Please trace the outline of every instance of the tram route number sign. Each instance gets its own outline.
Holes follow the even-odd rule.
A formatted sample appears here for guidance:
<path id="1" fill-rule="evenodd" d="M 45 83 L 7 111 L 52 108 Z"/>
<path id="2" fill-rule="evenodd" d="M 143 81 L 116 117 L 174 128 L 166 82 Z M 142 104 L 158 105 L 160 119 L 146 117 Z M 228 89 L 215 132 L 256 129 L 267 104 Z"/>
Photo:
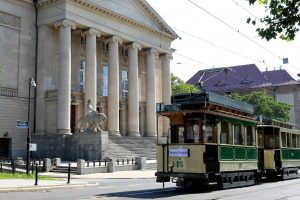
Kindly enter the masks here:
<path id="1" fill-rule="evenodd" d="M 185 148 L 173 148 L 169 149 L 169 157 L 189 157 L 189 149 Z"/>

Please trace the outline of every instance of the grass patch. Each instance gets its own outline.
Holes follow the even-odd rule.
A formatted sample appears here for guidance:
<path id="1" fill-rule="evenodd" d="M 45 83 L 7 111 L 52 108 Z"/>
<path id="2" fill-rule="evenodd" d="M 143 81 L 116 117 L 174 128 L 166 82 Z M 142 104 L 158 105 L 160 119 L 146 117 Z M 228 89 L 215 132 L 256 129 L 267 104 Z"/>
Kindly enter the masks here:
<path id="1" fill-rule="evenodd" d="M 0 179 L 35 179 L 35 173 L 29 173 L 28 175 L 25 173 L 23 173 L 17 172 L 13 174 L 14 173 L 1 172 L 0 175 Z M 53 178 L 48 176 L 44 176 L 44 175 L 42 176 L 38 176 L 38 179 L 41 180 L 58 180 L 57 178 Z"/>

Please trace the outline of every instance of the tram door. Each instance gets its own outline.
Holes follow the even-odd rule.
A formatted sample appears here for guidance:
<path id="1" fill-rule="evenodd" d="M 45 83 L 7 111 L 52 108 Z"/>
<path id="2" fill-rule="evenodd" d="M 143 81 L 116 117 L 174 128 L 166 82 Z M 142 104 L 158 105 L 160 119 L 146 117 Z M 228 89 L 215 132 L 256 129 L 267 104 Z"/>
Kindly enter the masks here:
<path id="1" fill-rule="evenodd" d="M 9 155 L 10 157 L 11 153 L 11 138 L 0 138 L 0 156 L 7 156 Z"/>

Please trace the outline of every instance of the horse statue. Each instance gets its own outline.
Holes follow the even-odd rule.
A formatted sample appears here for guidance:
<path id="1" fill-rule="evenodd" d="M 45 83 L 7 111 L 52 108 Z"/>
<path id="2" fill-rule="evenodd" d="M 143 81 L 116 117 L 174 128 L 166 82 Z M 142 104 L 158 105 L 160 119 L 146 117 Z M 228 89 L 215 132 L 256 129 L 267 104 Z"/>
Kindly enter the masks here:
<path id="1" fill-rule="evenodd" d="M 104 113 L 100 113 L 92 109 L 91 102 L 92 101 L 88 100 L 88 109 L 89 113 L 85 115 L 80 118 L 77 125 L 79 130 L 79 132 L 90 131 L 95 132 L 99 132 L 102 130 L 101 127 L 106 121 L 107 119 L 106 115 Z"/>

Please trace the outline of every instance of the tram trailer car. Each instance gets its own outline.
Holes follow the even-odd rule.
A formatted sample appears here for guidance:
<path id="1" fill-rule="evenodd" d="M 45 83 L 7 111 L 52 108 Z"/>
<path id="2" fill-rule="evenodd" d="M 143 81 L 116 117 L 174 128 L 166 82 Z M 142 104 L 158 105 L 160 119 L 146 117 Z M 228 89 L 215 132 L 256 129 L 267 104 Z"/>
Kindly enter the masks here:
<path id="1" fill-rule="evenodd" d="M 207 93 L 179 95 L 173 96 L 171 105 L 161 105 L 157 113 L 158 117 L 163 116 L 169 119 L 171 127 L 166 142 L 157 143 L 157 182 L 174 182 L 179 186 L 217 185 L 221 188 L 231 188 L 251 185 L 255 184 L 257 178 L 261 172 L 259 163 L 256 126 L 258 122 L 252 117 L 253 111 L 253 106 L 246 103 L 233 100 L 229 98 L 208 92 Z"/>
<path id="2" fill-rule="evenodd" d="M 257 126 L 258 139 L 259 155 L 261 158 L 259 163 L 262 167 L 263 174 L 267 179 L 272 180 L 283 180 L 292 178 L 299 177 L 300 159 L 300 131 L 294 129 L 292 125 L 282 122 L 274 120 L 266 119 L 268 120 L 263 120 L 263 124 Z"/>

